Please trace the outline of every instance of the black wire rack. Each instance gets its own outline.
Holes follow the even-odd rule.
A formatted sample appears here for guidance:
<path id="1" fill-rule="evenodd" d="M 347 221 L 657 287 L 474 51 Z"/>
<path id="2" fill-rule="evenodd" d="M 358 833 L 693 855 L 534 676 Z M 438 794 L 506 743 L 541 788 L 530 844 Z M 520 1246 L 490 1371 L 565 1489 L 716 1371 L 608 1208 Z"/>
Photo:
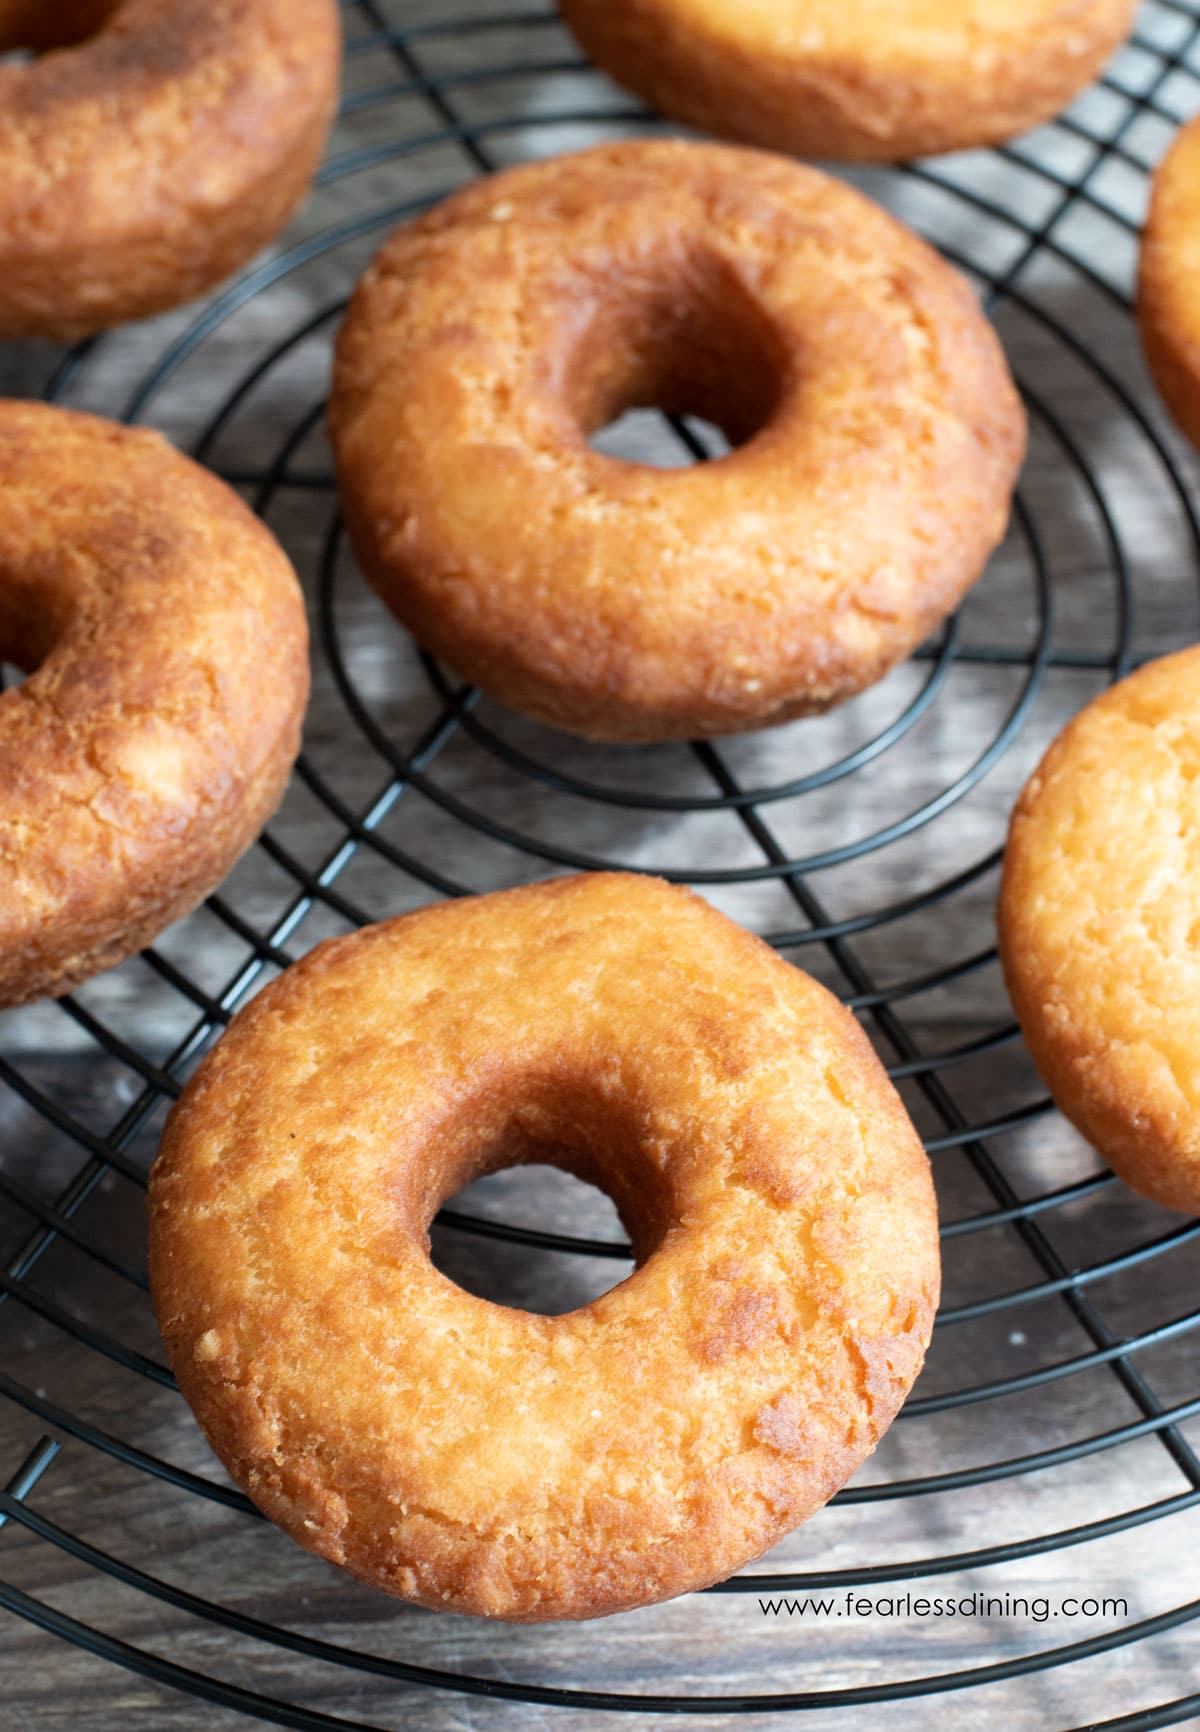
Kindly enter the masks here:
<path id="1" fill-rule="evenodd" d="M 0 1508 L 0 1606 L 87 1655 L 218 1708 L 310 1732 L 437 1724 L 434 1704 L 484 1698 L 490 1714 L 666 1715 L 773 1725 L 789 1713 L 912 1710 L 964 1689 L 983 1724 L 1080 1726 L 1074 1685 L 1045 1693 L 1061 1677 L 1099 1679 L 1102 1725 L 1132 1732 L 1200 1719 L 1184 1653 L 1200 1611 L 1200 1526 L 1200 1226 L 1131 1198 L 1052 1111 L 1023 1052 L 997 976 L 991 910 L 1006 815 L 1017 787 L 1065 715 L 1146 657 L 1200 637 L 1198 474 L 1159 413 L 1138 362 L 1128 296 L 1150 169 L 1176 125 L 1200 107 L 1200 0 L 1154 0 L 1103 81 L 1055 123 L 1005 149 L 853 176 L 925 232 L 978 284 L 1012 356 L 1032 418 L 1033 446 L 1008 542 L 959 616 L 903 670 L 838 714 L 744 741 L 652 748 L 588 747 L 506 715 L 410 644 L 367 594 L 344 545 L 321 418 L 330 339 L 354 276 L 389 228 L 470 177 L 516 159 L 662 125 L 585 67 L 547 5 L 488 4 L 449 18 L 432 0 L 347 2 L 346 85 L 339 128 L 309 210 L 282 247 L 201 308 L 53 356 L 39 347 L 7 358 L 25 389 L 164 428 L 249 497 L 294 555 L 312 599 L 317 681 L 305 752 L 285 809 L 219 895 L 138 959 L 65 1001 L 8 1014 L 0 1027 L 0 1443 L 12 1455 Z M 153 1333 L 143 1258 L 145 1177 L 165 1111 L 197 1060 L 245 998 L 320 937 L 440 897 L 614 864 L 690 882 L 838 989 L 872 1034 L 927 1140 L 942 1201 L 946 1294 L 928 1370 L 873 1465 L 782 1552 L 690 1603 L 615 1620 L 597 1683 L 588 1631 L 561 1627 L 542 1639 L 372 1602 L 263 1525 L 199 1444 Z M 743 1652 L 762 1596 L 1040 1583 L 1097 1582 L 1146 1558 L 1154 1569 L 1103 1627 L 982 1628 L 981 1648 L 915 1643 L 843 1665 L 829 1635 Z M 612 1283 L 629 1249 L 569 1194 L 550 1223 L 529 1224 L 530 1196 L 498 1179 L 442 1214 L 438 1254 L 469 1282 L 488 1253 L 516 1260 L 508 1294 L 524 1303 L 548 1267 L 571 1270 L 580 1297 Z M 701 460 L 720 449 L 713 428 L 633 417 L 615 445 L 664 464 Z M 704 1665 L 683 1639 L 692 1624 L 736 1663 Z M 258 1592 L 263 1567 L 287 1573 L 286 1595 Z"/>

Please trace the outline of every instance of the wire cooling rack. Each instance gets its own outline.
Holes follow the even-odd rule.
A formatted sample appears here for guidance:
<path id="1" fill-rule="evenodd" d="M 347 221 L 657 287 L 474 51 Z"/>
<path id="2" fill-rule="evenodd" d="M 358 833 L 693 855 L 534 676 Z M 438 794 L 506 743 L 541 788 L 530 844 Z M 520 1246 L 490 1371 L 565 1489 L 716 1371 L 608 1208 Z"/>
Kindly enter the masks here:
<path id="1" fill-rule="evenodd" d="M 1032 415 L 1033 447 L 1009 539 L 959 616 L 903 669 L 835 715 L 740 741 L 632 750 L 576 743 L 502 712 L 419 652 L 367 593 L 343 543 L 321 417 L 331 335 L 353 279 L 392 224 L 495 165 L 661 125 L 585 67 L 547 7 L 494 4 L 447 18 L 435 0 L 359 0 L 346 6 L 346 86 L 339 128 L 310 208 L 279 251 L 203 307 L 57 355 L 29 346 L 1 358 L 6 386 L 159 426 L 242 490 L 281 536 L 309 587 L 316 683 L 304 757 L 283 812 L 218 895 L 146 954 L 68 999 L 0 1019 L 0 1594 L 5 1723 L 39 1732 L 110 1704 L 113 1725 L 237 1725 L 243 1716 L 310 1731 L 590 1724 L 661 1713 L 763 1728 L 819 1708 L 828 1727 L 924 1725 L 959 1690 L 977 1726 L 1149 1728 L 1200 1720 L 1191 1626 L 1200 1613 L 1200 1226 L 1125 1193 L 1052 1110 L 1021 1047 L 996 971 L 991 909 L 1006 815 L 1022 780 L 1066 715 L 1143 658 L 1200 637 L 1196 470 L 1166 427 L 1140 368 L 1128 300 L 1148 173 L 1177 123 L 1200 107 L 1200 0 L 1157 0 L 1103 80 L 1062 119 L 1006 149 L 853 176 L 926 234 L 977 283 L 1009 349 Z M 606 864 L 656 870 L 692 884 L 842 993 L 875 1039 L 928 1142 L 942 1206 L 946 1293 L 927 1373 L 873 1462 L 831 1506 L 769 1558 L 710 1594 L 593 1626 L 511 1630 L 406 1609 L 357 1588 L 262 1524 L 206 1452 L 162 1362 L 144 1279 L 144 1187 L 164 1112 L 199 1056 L 246 997 L 320 937 L 440 897 Z M 607 1202 L 560 1176 L 488 1179 L 446 1212 L 435 1236 L 438 1261 L 466 1284 L 511 1302 L 564 1310 L 621 1278 L 627 1255 Z M 713 428 L 635 414 L 605 435 L 609 449 L 670 466 L 720 449 Z M 853 1591 L 885 1602 L 865 1619 L 761 1608 L 766 1599 Z M 925 1620 L 897 1600 L 912 1592 L 983 1596 L 978 1616 Z M 1070 1594 L 1098 1602 L 1092 1618 L 1016 1609 Z"/>

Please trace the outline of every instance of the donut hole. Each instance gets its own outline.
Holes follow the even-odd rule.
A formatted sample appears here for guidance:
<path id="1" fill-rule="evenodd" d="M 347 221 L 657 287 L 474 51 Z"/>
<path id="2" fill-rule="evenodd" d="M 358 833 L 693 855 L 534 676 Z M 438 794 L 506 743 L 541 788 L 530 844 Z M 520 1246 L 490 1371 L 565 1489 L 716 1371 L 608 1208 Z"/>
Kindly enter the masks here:
<path id="1" fill-rule="evenodd" d="M 126 0 L 58 0 L 58 4 L 48 4 L 46 0 L 0 0 L 0 54 L 30 56 L 79 45 L 99 34 Z"/>
<path id="2" fill-rule="evenodd" d="M 470 1294 L 498 1305 L 542 1315 L 560 1315 L 585 1307 L 628 1276 L 630 1266 L 624 1261 L 575 1254 L 493 1238 L 436 1223 L 431 1231 L 431 1260 L 440 1273 Z M 539 1163 L 508 1168 L 475 1181 L 454 1197 L 450 1205 L 455 1212 L 516 1225 L 536 1231 L 619 1242 L 623 1232 L 615 1205 L 603 1190 L 554 1165 Z"/>
<path id="3" fill-rule="evenodd" d="M 5 686 L 15 685 L 39 670 L 68 631 L 72 612 L 69 600 L 38 593 L 36 585 L 21 581 L 20 576 L 0 573 L 0 666 L 3 670 Z"/>
<path id="4" fill-rule="evenodd" d="M 696 460 L 694 453 L 672 428 L 664 423 L 661 410 L 628 410 L 592 437 L 589 442 L 593 450 L 602 456 L 622 462 L 665 470 L 689 468 Z M 687 415 L 689 432 L 703 445 L 708 457 L 725 456 L 732 448 L 722 429 L 694 414 Z"/>
<path id="5" fill-rule="evenodd" d="M 429 1248 L 448 1261 L 443 1273 L 476 1296 L 556 1315 L 589 1302 L 625 1277 L 625 1265 L 606 1258 L 603 1268 L 573 1268 L 565 1290 L 560 1269 L 539 1289 L 529 1247 L 519 1247 L 519 1259 L 489 1253 L 498 1240 L 451 1245 L 440 1227 L 435 1241 L 433 1223 L 443 1205 L 569 1236 L 618 1240 L 623 1227 L 637 1267 L 649 1261 L 678 1218 L 676 1200 L 663 1161 L 649 1159 L 633 1104 L 607 1093 L 586 1078 L 527 1078 L 516 1074 L 465 1106 L 426 1144 L 423 1160 L 408 1167 L 409 1189 L 398 1200 L 411 1225 L 423 1228 Z"/>
<path id="6" fill-rule="evenodd" d="M 589 443 L 604 455 L 619 455 L 637 412 L 650 410 L 698 421 L 718 430 L 732 449 L 747 444 L 773 421 L 789 384 L 791 360 L 786 346 L 771 317 L 725 259 L 704 253 L 690 256 L 663 274 L 619 282 L 618 291 L 597 297 L 589 316 L 578 322 L 563 372 L 564 403 Z M 660 459 L 651 447 L 637 459 L 664 467 L 679 461 L 677 453 Z"/>

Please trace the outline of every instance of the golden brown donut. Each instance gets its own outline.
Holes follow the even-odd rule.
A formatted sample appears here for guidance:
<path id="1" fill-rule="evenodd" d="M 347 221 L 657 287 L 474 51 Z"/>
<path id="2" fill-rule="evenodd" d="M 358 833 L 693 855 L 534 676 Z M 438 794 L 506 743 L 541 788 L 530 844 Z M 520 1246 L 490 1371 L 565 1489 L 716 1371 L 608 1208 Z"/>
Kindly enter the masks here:
<path id="1" fill-rule="evenodd" d="M 1162 396 L 1183 431 L 1200 447 L 1200 115 L 1180 131 L 1154 178 L 1149 214 L 1141 245 L 1138 312 L 1144 352 Z"/>
<path id="2" fill-rule="evenodd" d="M 1130 1187 L 1170 1207 L 1200 1214 L 1200 647 L 1148 664 L 1089 704 L 1052 745 L 1016 807 L 1008 840 L 999 909 L 1001 952 L 1005 976 L 1027 1044 L 1058 1105 Z"/>
<path id="3" fill-rule="evenodd" d="M 330 420 L 348 529 L 363 571 L 418 640 L 492 695 L 540 720 L 598 739 L 635 741 L 735 733 L 823 710 L 879 679 L 956 606 L 1004 532 L 1026 423 L 998 343 L 965 282 L 916 236 L 848 186 L 785 159 L 712 145 L 640 140 L 515 169 L 469 187 L 391 238 L 359 284 L 338 341 Z M 591 449 L 587 436 L 636 404 L 699 414 L 745 443 L 723 460 L 672 472 L 617 460 Z"/>
<path id="4" fill-rule="evenodd" d="M 0 1006 L 64 992 L 136 951 L 216 886 L 277 806 L 295 756 L 308 689 L 307 634 L 302 596 L 290 565 L 268 530 L 228 488 L 150 433 L 34 403 L 2 402 L 0 406 L 0 658 L 30 671 L 26 682 L 0 694 Z"/>
<path id="5" fill-rule="evenodd" d="M 189 301 L 237 270 L 285 225 L 308 191 L 335 109 L 341 64 L 337 0 L 0 0 L 0 51 L 23 47 L 40 52 L 32 63 L 0 65 L 0 336 L 73 339 Z"/>
<path id="6" fill-rule="evenodd" d="M 558 0 L 560 11 L 587 54 L 608 74 L 670 116 L 723 137 L 810 157 L 885 162 L 1002 142 L 1057 114 L 1092 80 L 1130 29 L 1138 0 Z"/>
<path id="7" fill-rule="evenodd" d="M 435 1608 L 520 1621 L 591 1617 L 657 1601 L 724 1578 L 818 1509 L 871 1452 L 915 1380 L 929 1339 L 940 1279 L 935 1207 L 927 1160 L 897 1096 L 854 1018 L 822 988 L 696 897 L 655 880 L 605 873 L 442 904 L 319 946 L 239 1014 L 173 1110 L 150 1181 L 150 1270 L 157 1315 L 180 1386 L 215 1452 L 260 1508 L 302 1544 L 380 1589 Z M 470 1296 L 431 1266 L 427 1229 L 441 1202 L 481 1173 L 520 1162 L 553 1162 L 603 1186 L 615 1200 L 637 1252 L 637 1271 L 595 1302 L 561 1316 L 535 1315 Z"/>

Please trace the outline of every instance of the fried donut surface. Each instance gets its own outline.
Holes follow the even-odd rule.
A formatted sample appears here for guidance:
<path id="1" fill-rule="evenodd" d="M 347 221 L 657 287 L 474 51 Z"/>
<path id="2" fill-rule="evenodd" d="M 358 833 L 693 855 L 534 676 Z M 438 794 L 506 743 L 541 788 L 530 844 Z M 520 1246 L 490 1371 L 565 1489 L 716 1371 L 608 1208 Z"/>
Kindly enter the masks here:
<path id="1" fill-rule="evenodd" d="M 340 27 L 336 0 L 0 0 L 0 50 L 22 47 L 39 51 L 33 62 L 0 65 L 0 336 L 70 340 L 186 302 L 235 272 L 286 224 L 307 193 L 334 114 L 340 74 Z"/>
<path id="2" fill-rule="evenodd" d="M 606 72 L 668 115 L 721 137 L 819 159 L 891 161 L 1002 142 L 1059 113 L 1095 76 L 1130 30 L 1138 0 L 559 0 L 559 9 L 587 54 Z"/>
<path id="3" fill-rule="evenodd" d="M 655 880 L 604 873 L 439 905 L 319 946 L 238 1015 L 171 1115 L 151 1180 L 150 1272 L 158 1317 L 179 1383 L 215 1452 L 261 1508 L 302 1544 L 377 1587 L 432 1607 L 520 1621 L 589 1617 L 659 1600 L 725 1577 L 818 1509 L 869 1454 L 915 1380 L 929 1337 L 940 1278 L 935 1208 L 927 1160 L 899 1100 L 856 1021 L 822 988 L 696 897 Z M 557 1163 L 610 1191 L 637 1250 L 637 1271 L 591 1304 L 558 1317 L 530 1314 L 469 1295 L 432 1267 L 427 1228 L 442 1201 L 483 1172 L 524 1161 Z"/>
<path id="4" fill-rule="evenodd" d="M 1138 313 L 1144 352 L 1162 396 L 1183 431 L 1200 447 L 1200 120 L 1199 116 L 1181 130 L 1154 177 L 1150 208 L 1140 254 Z"/>
<path id="5" fill-rule="evenodd" d="M 292 567 L 267 529 L 225 485 L 148 432 L 33 403 L 0 402 L 0 658 L 30 672 L 24 683 L 0 693 L 0 1006 L 65 991 L 133 953 L 215 887 L 276 807 L 295 758 L 308 689 L 307 634 L 303 601 Z"/>
<path id="6" fill-rule="evenodd" d="M 330 419 L 348 528 L 363 571 L 419 641 L 489 693 L 538 719 L 593 738 L 636 741 L 733 733 L 823 710 L 879 679 L 949 613 L 977 578 L 1004 529 L 1024 447 L 1025 419 L 998 343 L 966 282 L 913 234 L 860 194 L 818 172 L 767 154 L 673 141 L 633 141 L 517 169 L 469 187 L 391 238 L 359 285 L 339 338 Z M 592 449 L 588 435 L 638 404 L 697 414 L 724 427 L 739 448 L 717 461 L 673 471 L 617 460 Z"/>
<path id="7" fill-rule="evenodd" d="M 1200 1214 L 1200 647 L 1151 662 L 1088 704 L 1051 746 L 1016 807 L 1006 852 L 999 911 L 1004 974 L 1026 1042 L 1057 1104 L 1130 1187 L 1172 1208 Z"/>

